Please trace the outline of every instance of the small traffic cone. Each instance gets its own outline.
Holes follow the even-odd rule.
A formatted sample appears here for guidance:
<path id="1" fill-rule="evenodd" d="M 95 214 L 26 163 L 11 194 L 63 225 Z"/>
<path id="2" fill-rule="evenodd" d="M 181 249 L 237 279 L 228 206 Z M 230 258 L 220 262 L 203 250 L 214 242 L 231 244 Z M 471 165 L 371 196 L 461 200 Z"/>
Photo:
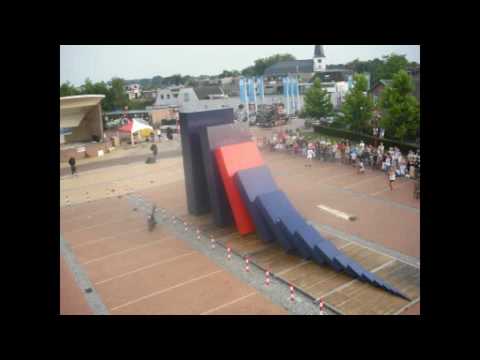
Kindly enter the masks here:
<path id="1" fill-rule="evenodd" d="M 245 271 L 248 272 L 249 272 L 250 268 L 249 267 L 249 261 L 248 257 L 246 257 L 245 262 L 246 262 Z"/>
<path id="2" fill-rule="evenodd" d="M 290 286 L 290 301 L 293 302 L 295 301 L 294 287 L 292 286 Z"/>
<path id="3" fill-rule="evenodd" d="M 201 239 L 200 233 L 200 231 L 198 228 L 196 231 L 198 241 L 199 240 Z"/>
<path id="4" fill-rule="evenodd" d="M 212 236 L 211 241 L 211 246 L 213 250 L 215 247 L 215 240 Z"/>
<path id="5" fill-rule="evenodd" d="M 265 273 L 265 285 L 268 286 L 270 285 L 270 278 L 269 276 L 270 274 L 268 270 Z"/>
<path id="6" fill-rule="evenodd" d="M 322 299 L 319 304 L 320 310 L 320 315 L 326 315 L 325 311 L 324 310 L 324 303 Z"/>
<path id="7" fill-rule="evenodd" d="M 229 246 L 227 249 L 227 259 L 230 260 L 231 260 L 231 249 Z"/>

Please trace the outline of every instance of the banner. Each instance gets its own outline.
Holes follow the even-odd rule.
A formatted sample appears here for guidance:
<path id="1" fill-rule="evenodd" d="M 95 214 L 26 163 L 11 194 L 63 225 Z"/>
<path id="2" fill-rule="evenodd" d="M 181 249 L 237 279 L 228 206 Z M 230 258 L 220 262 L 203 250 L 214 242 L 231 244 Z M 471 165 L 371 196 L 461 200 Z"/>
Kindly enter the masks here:
<path id="1" fill-rule="evenodd" d="M 247 103 L 247 99 L 246 84 L 245 79 L 241 78 L 240 78 L 239 82 L 240 92 L 240 99 L 241 103 Z"/>

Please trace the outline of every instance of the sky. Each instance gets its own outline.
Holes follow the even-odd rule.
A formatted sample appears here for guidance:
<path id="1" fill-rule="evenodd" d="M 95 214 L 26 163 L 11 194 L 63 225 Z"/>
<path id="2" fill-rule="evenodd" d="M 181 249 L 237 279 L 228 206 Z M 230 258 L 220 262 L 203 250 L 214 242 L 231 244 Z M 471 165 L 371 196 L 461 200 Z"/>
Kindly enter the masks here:
<path id="1" fill-rule="evenodd" d="M 94 82 L 111 80 L 112 76 L 128 79 L 150 78 L 157 75 L 165 77 L 175 74 L 198 76 L 199 75 L 218 75 L 224 70 L 239 70 L 252 65 L 256 59 L 265 57 L 280 53 L 290 53 L 298 59 L 311 59 L 313 55 L 314 45 L 60 45 L 60 79 L 61 83 L 68 81 L 76 86 L 82 85 L 87 77 Z M 406 56 L 408 60 L 420 63 L 420 45 L 324 45 L 326 64 L 343 64 L 355 59 L 368 60 L 394 53 Z"/>

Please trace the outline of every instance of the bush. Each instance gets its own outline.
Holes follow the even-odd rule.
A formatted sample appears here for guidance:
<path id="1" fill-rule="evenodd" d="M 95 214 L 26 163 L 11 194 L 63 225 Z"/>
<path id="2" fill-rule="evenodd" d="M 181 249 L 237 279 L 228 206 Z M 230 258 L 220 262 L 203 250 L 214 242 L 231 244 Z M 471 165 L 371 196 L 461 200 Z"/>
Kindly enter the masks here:
<path id="1" fill-rule="evenodd" d="M 362 140 L 367 144 L 373 144 L 375 140 L 375 137 L 340 129 L 316 125 L 312 127 L 314 127 L 314 131 L 323 135 L 341 138 L 348 139 L 355 142 L 359 142 Z M 420 147 L 415 144 L 404 143 L 394 140 L 388 139 L 382 138 L 384 139 L 379 139 L 379 143 L 382 142 L 386 148 L 395 146 L 399 148 L 404 153 L 410 150 L 416 151 Z"/>

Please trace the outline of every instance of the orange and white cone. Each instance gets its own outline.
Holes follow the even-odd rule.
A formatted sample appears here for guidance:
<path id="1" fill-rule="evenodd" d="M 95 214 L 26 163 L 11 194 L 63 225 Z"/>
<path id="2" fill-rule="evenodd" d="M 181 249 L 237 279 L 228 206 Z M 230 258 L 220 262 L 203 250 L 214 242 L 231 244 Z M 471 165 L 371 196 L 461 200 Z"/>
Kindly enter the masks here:
<path id="1" fill-rule="evenodd" d="M 212 236 L 211 241 L 211 246 L 213 250 L 215 247 L 215 240 Z"/>
<path id="2" fill-rule="evenodd" d="M 231 249 L 229 246 L 227 249 L 227 259 L 230 260 L 231 260 Z"/>
<path id="3" fill-rule="evenodd" d="M 268 286 L 270 285 L 270 278 L 269 276 L 270 274 L 268 270 L 265 273 L 265 285 Z"/>
<path id="4" fill-rule="evenodd" d="M 245 262 L 246 263 L 245 267 L 245 271 L 248 272 L 249 272 L 250 268 L 249 265 L 249 261 L 248 257 L 246 257 Z"/>
<path id="5" fill-rule="evenodd" d="M 320 310 L 320 315 L 326 315 L 325 311 L 324 310 L 324 303 L 322 299 L 319 304 Z"/>
<path id="6" fill-rule="evenodd" d="M 200 241 L 201 236 L 200 235 L 200 231 L 198 228 L 196 231 L 198 241 L 199 239 Z"/>
<path id="7" fill-rule="evenodd" d="M 295 294 L 294 287 L 292 286 L 290 286 L 290 301 L 293 302 L 295 301 Z"/>

